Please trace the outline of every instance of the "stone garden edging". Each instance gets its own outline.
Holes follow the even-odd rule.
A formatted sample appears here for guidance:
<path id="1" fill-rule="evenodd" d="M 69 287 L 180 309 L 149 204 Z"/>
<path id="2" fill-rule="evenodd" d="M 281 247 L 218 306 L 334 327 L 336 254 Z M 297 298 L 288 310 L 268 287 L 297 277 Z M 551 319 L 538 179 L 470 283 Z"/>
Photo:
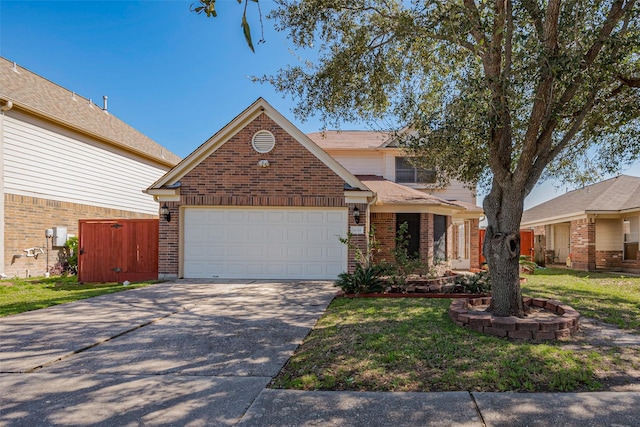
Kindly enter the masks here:
<path id="1" fill-rule="evenodd" d="M 543 309 L 555 315 L 548 318 L 538 318 L 534 315 L 527 318 L 519 318 L 514 316 L 506 317 L 499 317 L 485 311 L 475 310 L 469 307 L 489 305 L 492 297 L 475 297 L 477 298 L 453 299 L 449 309 L 449 314 L 452 320 L 458 325 L 465 328 L 492 335 L 517 339 L 538 341 L 567 339 L 578 331 L 580 315 L 575 309 L 558 301 L 540 298 L 523 298 L 524 305 Z"/>

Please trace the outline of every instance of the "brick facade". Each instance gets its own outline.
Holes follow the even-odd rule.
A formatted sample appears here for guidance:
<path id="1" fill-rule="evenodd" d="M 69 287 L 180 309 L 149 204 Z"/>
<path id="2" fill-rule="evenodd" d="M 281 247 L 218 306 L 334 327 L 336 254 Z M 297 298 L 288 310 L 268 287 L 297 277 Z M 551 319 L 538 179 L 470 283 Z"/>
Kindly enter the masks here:
<path id="1" fill-rule="evenodd" d="M 570 232 L 571 264 L 572 268 L 578 270 L 590 271 L 595 270 L 596 266 L 595 233 L 595 222 L 593 219 L 586 218 L 572 221 L 571 222 Z"/>
<path id="2" fill-rule="evenodd" d="M 420 213 L 420 253 L 421 261 L 431 263 L 433 259 L 434 251 L 434 232 L 433 228 L 434 222 L 434 215 L 430 213 Z M 447 247 L 450 248 L 451 246 L 448 241 L 447 237 Z"/>
<path id="3" fill-rule="evenodd" d="M 160 224 L 159 273 L 161 277 L 170 277 L 179 275 L 179 225 L 180 206 L 247 206 L 292 207 L 347 207 L 349 211 L 349 226 L 355 225 L 352 213 L 354 205 L 346 205 L 344 194 L 344 180 L 265 114 L 261 114 L 232 137 L 180 179 L 180 202 L 168 202 L 172 217 L 169 223 L 161 219 Z M 274 135 L 276 143 L 272 151 L 263 155 L 252 148 L 252 136 L 259 130 L 268 130 Z M 367 235 L 356 235 L 351 240 L 365 253 L 367 248 Z M 360 226 L 367 228 L 367 204 L 359 204 L 360 216 Z M 354 268 L 355 251 L 349 250 L 348 269 Z M 270 167 L 258 167 L 259 160 L 268 160 Z"/>
<path id="4" fill-rule="evenodd" d="M 479 219 L 471 219 L 470 221 L 470 268 L 475 269 L 480 268 L 480 257 L 481 249 L 480 244 Z"/>
<path id="5" fill-rule="evenodd" d="M 393 249 L 395 248 L 396 222 L 396 213 L 385 213 L 371 212 L 371 223 L 375 230 L 375 237 L 379 245 L 380 249 L 379 253 L 374 254 L 374 260 L 377 262 L 385 260 L 393 263 L 394 258 Z"/>
<path id="6" fill-rule="evenodd" d="M 622 251 L 596 251 L 596 268 L 618 268 L 622 267 L 623 253 Z"/>
<path id="7" fill-rule="evenodd" d="M 371 215 L 371 222 L 375 229 L 375 235 L 380 247 L 380 252 L 375 255 L 375 260 L 394 262 L 394 251 L 396 244 L 395 240 L 396 236 L 396 213 L 387 213 L 373 212 Z M 434 251 L 434 215 L 430 213 L 420 213 L 420 257 L 423 262 L 428 263 L 432 262 Z M 471 220 L 471 243 L 470 252 L 472 257 L 471 266 L 479 266 L 479 219 Z M 446 216 L 447 236 L 446 242 L 447 248 L 447 260 L 452 259 L 453 240 L 454 238 L 452 217 Z"/>
<path id="8" fill-rule="evenodd" d="M 4 257 L 5 269 L 4 273 L 9 277 L 43 276 L 47 269 L 46 253 L 36 257 L 25 257 L 24 249 L 35 247 L 46 248 L 49 244 L 49 266 L 53 266 L 57 263 L 61 248 L 51 248 L 51 241 L 45 238 L 45 230 L 58 226 L 67 228 L 67 234 L 78 236 L 78 221 L 82 219 L 153 218 L 157 216 L 115 209 L 104 208 L 11 194 L 5 194 L 5 235 L 4 244 L 5 250 Z"/>

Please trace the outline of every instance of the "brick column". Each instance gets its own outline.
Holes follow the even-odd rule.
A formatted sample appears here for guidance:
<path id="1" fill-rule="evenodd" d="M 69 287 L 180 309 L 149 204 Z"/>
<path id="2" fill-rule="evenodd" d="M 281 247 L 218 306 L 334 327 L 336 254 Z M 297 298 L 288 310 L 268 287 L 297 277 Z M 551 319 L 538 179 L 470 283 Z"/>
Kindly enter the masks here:
<path id="1" fill-rule="evenodd" d="M 421 260 L 430 264 L 432 264 L 433 260 L 433 247 L 434 241 L 433 218 L 433 214 L 429 213 L 420 213 L 420 250 Z"/>
<path id="2" fill-rule="evenodd" d="M 596 269 L 595 232 L 595 219 L 591 218 L 586 218 L 572 221 L 570 231 L 572 268 L 577 270 L 592 271 Z"/>
<path id="3" fill-rule="evenodd" d="M 470 260 L 470 268 L 480 268 L 480 256 L 481 250 L 480 246 L 479 225 L 479 219 L 469 219 L 470 229 L 469 236 L 470 254 L 469 252 Z"/>
<path id="4" fill-rule="evenodd" d="M 396 213 L 371 213 L 371 223 L 375 228 L 375 236 L 379 244 L 381 251 L 378 253 L 374 254 L 375 261 L 377 262 L 385 260 L 392 263 L 394 262 L 394 255 L 396 231 Z"/>
<path id="5" fill-rule="evenodd" d="M 367 204 L 353 204 L 348 206 L 348 230 L 349 232 L 352 226 L 362 226 L 365 230 L 365 234 L 351 236 L 351 246 L 348 250 L 348 272 L 354 272 L 356 265 L 356 255 L 358 248 L 365 256 L 367 253 L 367 245 L 369 225 L 367 222 Z M 359 224 L 356 224 L 353 214 L 354 207 L 358 208 L 360 212 L 360 220 Z"/>
<path id="6" fill-rule="evenodd" d="M 166 202 L 171 214 L 171 221 L 167 222 L 164 217 L 160 215 L 159 222 L 158 272 L 159 279 L 173 279 L 178 278 L 179 270 L 179 225 L 180 219 L 179 202 Z M 165 202 L 159 202 L 159 210 L 164 203 Z"/>

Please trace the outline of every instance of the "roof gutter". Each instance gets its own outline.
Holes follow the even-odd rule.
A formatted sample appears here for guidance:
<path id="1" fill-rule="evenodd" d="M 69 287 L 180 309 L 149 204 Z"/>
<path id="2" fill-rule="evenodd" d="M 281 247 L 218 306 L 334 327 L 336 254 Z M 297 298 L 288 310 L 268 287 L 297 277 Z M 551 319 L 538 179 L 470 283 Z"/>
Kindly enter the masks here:
<path id="1" fill-rule="evenodd" d="M 4 100 L 4 105 L 1 106 L 0 109 L 3 112 L 7 111 L 13 108 L 13 102 L 9 100 Z"/>

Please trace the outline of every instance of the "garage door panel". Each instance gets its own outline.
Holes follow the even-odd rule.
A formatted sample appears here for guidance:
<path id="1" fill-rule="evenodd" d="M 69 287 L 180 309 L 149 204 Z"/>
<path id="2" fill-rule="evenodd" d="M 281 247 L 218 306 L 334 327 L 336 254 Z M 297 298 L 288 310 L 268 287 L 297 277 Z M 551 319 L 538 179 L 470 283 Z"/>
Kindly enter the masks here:
<path id="1" fill-rule="evenodd" d="M 290 228 L 286 230 L 285 229 L 286 236 L 289 241 L 296 242 L 301 242 L 304 237 L 304 229 L 300 228 Z"/>
<path id="2" fill-rule="evenodd" d="M 326 221 L 330 223 L 335 223 L 337 224 L 341 223 L 344 219 L 343 213 L 339 212 L 327 212 L 326 215 Z"/>
<path id="3" fill-rule="evenodd" d="M 323 257 L 324 253 L 323 248 L 313 247 L 308 247 L 310 248 L 306 248 L 306 251 L 307 257 Z"/>
<path id="4" fill-rule="evenodd" d="M 218 277 L 222 278 L 309 279 L 334 279 L 346 269 L 346 246 L 340 243 L 338 236 L 346 236 L 348 209 L 287 209 L 271 208 L 263 209 L 225 208 L 186 208 L 184 212 L 183 271 L 184 277 L 199 278 Z"/>
<path id="5" fill-rule="evenodd" d="M 265 222 L 265 213 L 261 211 L 255 211 L 251 212 L 248 212 L 247 217 L 248 222 L 251 223 L 260 223 L 260 224 Z"/>
<path id="6" fill-rule="evenodd" d="M 305 221 L 305 216 L 303 212 L 288 212 L 287 215 L 287 221 L 291 224 L 297 224 L 304 223 Z"/>
<path id="7" fill-rule="evenodd" d="M 267 213 L 267 222 L 270 223 L 284 223 L 286 218 L 286 213 L 284 212 L 277 212 L 271 211 Z"/>

